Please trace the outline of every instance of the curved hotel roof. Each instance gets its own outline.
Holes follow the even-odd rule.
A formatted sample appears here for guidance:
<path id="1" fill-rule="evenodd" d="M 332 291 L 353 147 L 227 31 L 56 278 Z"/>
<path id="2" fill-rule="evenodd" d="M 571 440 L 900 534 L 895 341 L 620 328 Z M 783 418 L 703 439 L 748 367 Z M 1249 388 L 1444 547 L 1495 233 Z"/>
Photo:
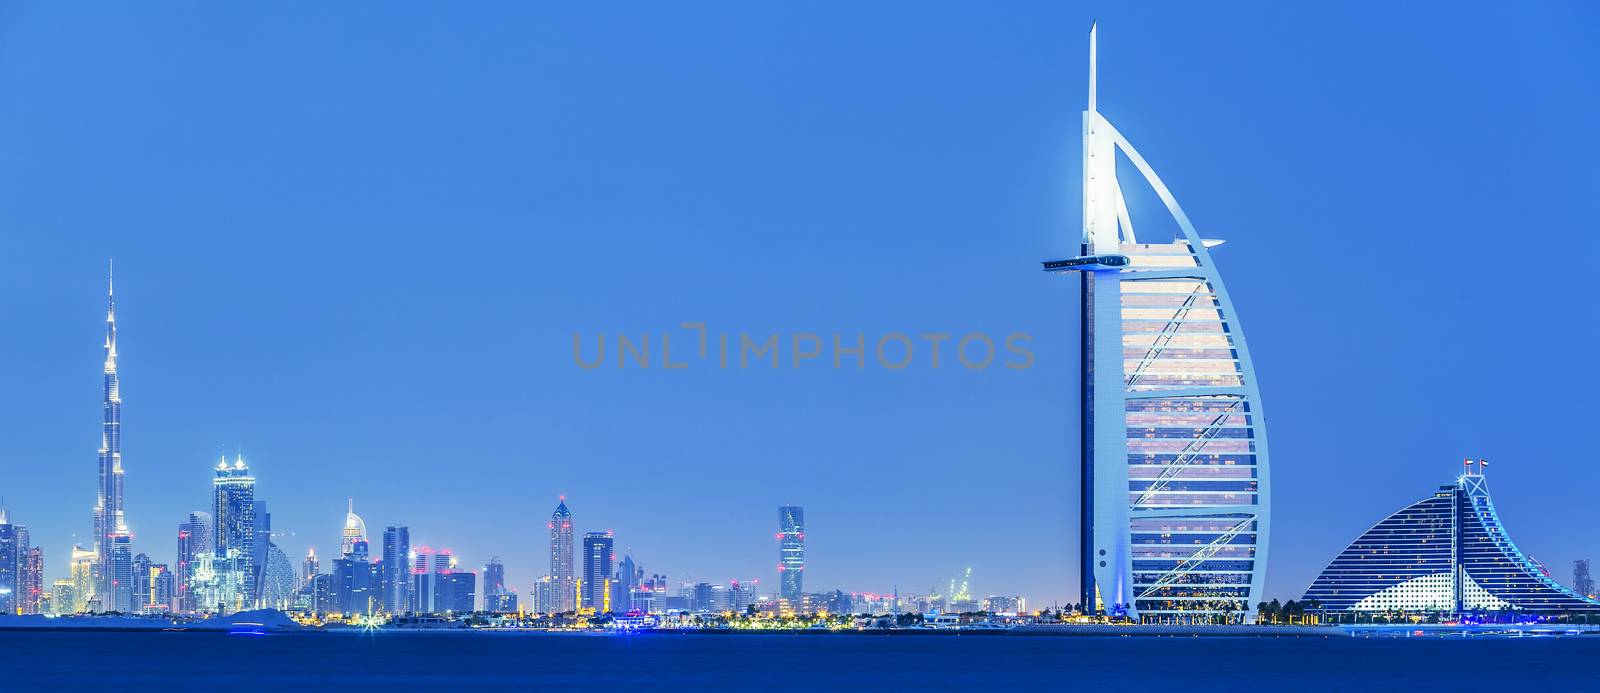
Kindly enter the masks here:
<path id="1" fill-rule="evenodd" d="M 1201 238 L 1173 195 L 1131 143 L 1097 109 L 1095 30 L 1090 31 L 1090 95 L 1084 117 L 1084 231 L 1081 257 L 1044 263 L 1046 272 L 1079 272 L 1082 283 L 1082 475 L 1080 575 L 1085 609 L 1162 624 L 1249 620 L 1251 607 L 1262 600 L 1269 518 L 1267 443 L 1255 373 L 1237 314 L 1208 251 L 1220 242 Z M 1141 174 L 1178 227 L 1180 236 L 1169 242 L 1139 241 L 1117 174 L 1119 152 Z"/>
<path id="2" fill-rule="evenodd" d="M 1433 494 L 1390 515 L 1356 539 L 1334 559 L 1304 594 L 1303 600 L 1316 600 L 1325 611 L 1469 612 L 1507 610 L 1546 613 L 1600 610 L 1600 602 L 1583 597 L 1550 578 L 1545 571 L 1516 547 L 1499 520 L 1480 468 L 1469 472 Z"/>

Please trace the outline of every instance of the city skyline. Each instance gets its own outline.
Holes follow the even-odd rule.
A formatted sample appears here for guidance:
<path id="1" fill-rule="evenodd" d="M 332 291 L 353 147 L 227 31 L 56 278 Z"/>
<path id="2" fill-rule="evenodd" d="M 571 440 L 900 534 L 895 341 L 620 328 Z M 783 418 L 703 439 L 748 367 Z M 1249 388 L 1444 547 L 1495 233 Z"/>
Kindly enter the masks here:
<path id="1" fill-rule="evenodd" d="M 4 167 L 8 229 L 0 256 L 1 352 L 18 396 L 0 408 L 15 434 L 0 442 L 9 514 L 45 549 L 49 579 L 66 577 L 74 542 L 92 550 L 90 457 L 100 413 L 104 258 L 118 258 L 118 396 L 126 396 L 126 512 L 133 552 L 177 568 L 174 527 L 207 502 L 217 452 L 248 459 L 287 555 L 337 559 L 341 508 L 351 496 L 374 526 L 409 525 L 416 545 L 452 545 L 468 567 L 502 555 L 507 582 L 522 595 L 547 569 L 542 524 L 556 496 L 574 498 L 578 532 L 614 530 L 617 553 L 680 582 L 759 577 L 774 590 L 772 507 L 791 503 L 808 508 L 807 588 L 926 590 L 974 565 L 977 590 L 1076 602 L 1075 481 L 1075 325 L 1062 317 L 1075 289 L 1026 271 L 1034 259 L 1073 255 L 1083 82 L 1080 13 L 1052 8 L 1028 21 L 988 18 L 975 36 L 960 9 L 919 32 L 892 36 L 800 19 L 741 38 L 703 33 L 686 17 L 655 15 L 615 27 L 661 59 L 606 53 L 567 69 L 545 59 L 599 43 L 582 12 L 547 20 L 576 34 L 545 38 L 537 53 L 483 21 L 451 20 L 483 50 L 425 30 L 440 50 L 425 60 L 382 42 L 347 53 L 321 29 L 269 23 L 265 39 L 222 33 L 265 51 L 260 58 L 175 35 L 159 11 L 118 17 L 173 52 L 133 51 L 126 37 L 91 29 L 87 41 L 23 33 L 14 48 L 31 69 L 0 74 L 9 91 L 31 96 L 0 128 L 0 145 L 26 166 Z M 1534 227 L 1582 253 L 1588 245 L 1556 212 L 1599 148 L 1578 117 L 1594 107 L 1584 63 L 1551 56 L 1576 35 L 1501 36 L 1515 15 L 1446 19 L 1404 7 L 1380 27 L 1347 10 L 1220 11 L 1102 16 L 1103 111 L 1131 135 L 1198 220 L 1232 242 L 1214 251 L 1246 319 L 1274 428 L 1275 536 L 1266 596 L 1300 595 L 1332 553 L 1470 451 L 1497 461 L 1496 495 L 1524 549 L 1554 567 L 1600 553 L 1579 526 L 1588 470 L 1571 444 L 1542 434 L 1579 421 L 1568 403 L 1587 383 L 1504 377 L 1488 392 L 1451 376 L 1536 353 L 1484 318 L 1568 309 L 1582 287 L 1562 276 L 1540 292 L 1488 276 L 1508 228 Z M 1029 331 L 1039 363 L 1026 373 L 791 371 L 746 373 L 582 372 L 569 364 L 572 332 L 644 333 L 694 320 L 754 331 Z M 994 514 L 989 528 L 970 528 L 942 509 L 982 481 Z M 654 23 L 708 46 L 760 56 L 784 81 L 655 35 Z M 41 115 L 105 111 L 96 94 L 121 94 L 129 117 L 104 131 Z M 482 69 L 492 82 L 528 84 L 526 95 L 463 87 L 437 77 Z M 1377 399 L 1385 413 L 1377 425 L 1329 430 L 1329 418 Z M 843 43 L 816 64 L 789 62 L 811 30 Z M 1361 498 L 1329 517 L 1324 474 L 1359 488 Z M 1352 238 L 1376 238 L 1384 257 L 1409 258 L 1404 271 L 1378 272 Z M 221 97 L 198 101 L 147 74 L 218 85 Z M 1274 29 L 1286 17 L 1330 27 L 1293 43 Z M 1404 31 L 1437 20 L 1483 48 Z M 387 64 L 450 97 L 418 100 L 412 79 L 384 78 Z M 1342 277 L 1363 270 L 1329 302 L 1314 277 Z M 957 60 L 939 47 L 966 40 L 983 49 Z M 1132 213 L 1159 212 L 1159 202 L 1130 191 Z M 696 492 L 717 499 L 684 513 L 676 501 Z M 178 59 L 200 46 L 218 52 L 205 66 Z M 324 121 L 318 99 L 350 109 Z M 354 101 L 337 75 L 362 77 Z M 952 272 L 925 291 L 929 266 Z M 694 97 L 660 106 L 668 89 Z M 1575 482 L 1548 489 L 1553 472 Z M 1519 145 L 1501 148 L 1511 123 Z"/>

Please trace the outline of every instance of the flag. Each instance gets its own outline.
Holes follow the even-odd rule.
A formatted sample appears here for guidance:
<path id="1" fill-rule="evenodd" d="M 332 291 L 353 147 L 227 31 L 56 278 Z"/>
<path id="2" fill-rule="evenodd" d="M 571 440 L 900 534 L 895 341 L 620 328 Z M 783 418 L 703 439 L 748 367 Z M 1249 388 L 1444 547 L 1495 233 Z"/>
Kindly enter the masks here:
<path id="1" fill-rule="evenodd" d="M 1472 464 L 1472 459 L 1468 458 L 1464 460 L 1464 466 L 1469 466 L 1469 468 Z"/>
<path id="2" fill-rule="evenodd" d="M 1480 459 L 1478 463 L 1482 466 L 1486 466 L 1488 464 L 1487 460 L 1483 459 Z"/>

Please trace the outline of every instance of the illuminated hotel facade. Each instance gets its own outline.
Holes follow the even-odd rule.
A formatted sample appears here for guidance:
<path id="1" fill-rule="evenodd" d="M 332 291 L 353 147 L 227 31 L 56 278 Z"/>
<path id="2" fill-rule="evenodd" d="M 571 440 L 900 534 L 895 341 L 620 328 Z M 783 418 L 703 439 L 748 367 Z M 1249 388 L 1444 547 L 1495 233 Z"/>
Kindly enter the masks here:
<path id="1" fill-rule="evenodd" d="M 1369 529 L 1342 551 L 1315 580 L 1301 599 L 1313 602 L 1323 612 L 1389 612 L 1466 614 L 1521 613 L 1540 614 L 1581 612 L 1600 613 L 1600 603 L 1577 593 L 1554 580 L 1543 567 L 1517 549 L 1497 516 L 1480 464 L 1475 468 L 1469 461 L 1466 472 L 1455 483 L 1441 486 L 1435 493 L 1392 514 Z"/>
<path id="2" fill-rule="evenodd" d="M 1156 172 L 1097 108 L 1095 29 L 1091 29 L 1089 105 L 1083 116 L 1083 238 L 1080 257 L 1044 263 L 1046 272 L 1078 272 L 1081 282 L 1082 367 L 1080 576 L 1084 610 L 1153 623 L 1246 622 L 1254 605 L 1262 600 L 1270 519 L 1267 441 L 1255 373 L 1238 317 L 1209 251 L 1221 242 L 1202 238 Z M 1180 230 L 1171 243 L 1138 240 L 1116 171 L 1119 152 L 1141 173 Z"/>

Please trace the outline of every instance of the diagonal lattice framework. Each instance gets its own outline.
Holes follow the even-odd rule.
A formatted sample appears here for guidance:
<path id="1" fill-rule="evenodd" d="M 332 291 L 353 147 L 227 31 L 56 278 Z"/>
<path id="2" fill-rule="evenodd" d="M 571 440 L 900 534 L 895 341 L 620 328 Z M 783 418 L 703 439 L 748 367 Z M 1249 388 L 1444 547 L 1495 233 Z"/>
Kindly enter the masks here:
<path id="1" fill-rule="evenodd" d="M 1203 430 L 1203 431 L 1182 450 L 1174 461 L 1168 465 L 1153 483 L 1141 495 L 1132 505 L 1137 506 L 1142 505 L 1153 497 L 1155 493 L 1167 486 L 1174 477 L 1188 467 L 1202 452 L 1207 442 L 1218 436 L 1229 416 L 1238 409 L 1243 400 L 1236 399 Z"/>
<path id="2" fill-rule="evenodd" d="M 1227 531 L 1185 559 L 1138 595 L 1138 599 L 1145 599 L 1160 589 L 1175 583 L 1178 579 L 1192 571 L 1202 562 L 1212 557 L 1255 521 L 1255 517 L 1246 517 Z"/>

